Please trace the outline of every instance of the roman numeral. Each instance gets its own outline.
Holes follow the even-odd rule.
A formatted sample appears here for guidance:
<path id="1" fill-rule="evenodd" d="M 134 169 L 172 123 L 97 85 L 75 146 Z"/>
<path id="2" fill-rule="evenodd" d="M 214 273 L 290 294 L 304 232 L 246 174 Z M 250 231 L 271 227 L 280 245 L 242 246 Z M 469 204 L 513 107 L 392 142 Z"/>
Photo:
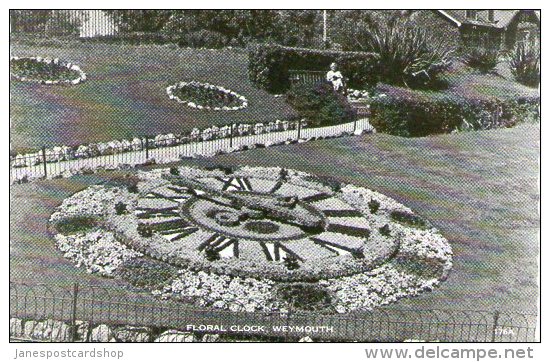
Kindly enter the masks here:
<path id="1" fill-rule="evenodd" d="M 181 194 L 186 194 L 190 191 L 188 190 L 190 189 L 186 188 L 173 185 L 171 186 L 167 186 L 166 188 L 176 193 Z"/>
<path id="2" fill-rule="evenodd" d="M 309 239 L 313 241 L 313 243 L 314 243 L 326 249 L 327 249 L 333 253 L 339 255 L 345 255 L 350 254 L 354 255 L 359 252 L 359 249 L 355 248 L 346 247 L 335 243 L 313 237 Z"/>
<path id="3" fill-rule="evenodd" d="M 238 240 L 226 237 L 217 233 L 212 234 L 205 242 L 201 243 L 197 249 L 200 251 L 204 251 L 205 247 L 209 246 L 219 253 L 221 257 L 233 257 L 238 258 L 239 256 Z"/>
<path id="4" fill-rule="evenodd" d="M 247 177 L 234 177 L 228 178 L 216 177 L 218 178 L 215 178 L 224 183 L 224 185 L 222 189 L 222 191 L 252 191 L 252 187 Z"/>
<path id="5" fill-rule="evenodd" d="M 151 192 L 145 197 L 148 198 L 158 198 L 176 202 L 180 202 L 185 199 L 185 197 L 177 196 L 166 196 L 162 194 L 155 192 Z M 152 197 L 150 196 L 151 194 L 152 196 Z"/>
<path id="6" fill-rule="evenodd" d="M 137 207 L 135 211 L 142 211 L 141 213 L 137 215 L 138 218 L 143 219 L 147 219 L 159 217 L 168 217 L 179 216 L 179 209 L 178 207 L 174 208 L 175 207 L 163 208 L 159 209 L 141 208 Z"/>
<path id="7" fill-rule="evenodd" d="M 333 195 L 326 193 L 320 193 L 316 194 L 302 198 L 301 200 L 307 202 L 313 202 L 320 201 L 333 197 Z"/>
<path id="8" fill-rule="evenodd" d="M 178 219 L 174 219 L 163 221 L 148 223 L 154 231 L 158 233 L 171 241 L 175 241 L 183 238 L 199 230 L 199 229 L 183 219 L 179 218 Z"/>
<path id="9" fill-rule="evenodd" d="M 322 212 L 328 217 L 362 217 L 363 215 L 359 210 L 351 209 L 343 209 L 339 210 L 323 210 Z"/>
<path id="10" fill-rule="evenodd" d="M 368 229 L 351 226 L 330 223 L 326 231 L 343 234 L 350 236 L 352 236 L 362 238 L 367 238 L 370 234 L 370 230 Z"/>
<path id="11" fill-rule="evenodd" d="M 280 261 L 284 259 L 287 255 L 291 255 L 300 261 L 305 261 L 299 255 L 290 250 L 279 243 L 270 243 L 260 242 L 263 251 L 268 261 Z"/>
<path id="12" fill-rule="evenodd" d="M 284 182 L 280 180 L 273 186 L 273 188 L 268 192 L 270 193 L 274 193 L 278 190 L 280 189 Z"/>

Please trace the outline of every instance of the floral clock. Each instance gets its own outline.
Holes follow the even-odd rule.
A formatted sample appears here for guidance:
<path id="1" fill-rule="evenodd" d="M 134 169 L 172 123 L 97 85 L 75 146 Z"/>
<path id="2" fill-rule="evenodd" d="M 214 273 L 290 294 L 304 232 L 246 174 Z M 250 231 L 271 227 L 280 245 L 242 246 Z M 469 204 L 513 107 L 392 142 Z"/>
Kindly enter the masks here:
<path id="1" fill-rule="evenodd" d="M 135 214 L 139 224 L 149 226 L 161 238 L 143 238 L 137 243 L 144 252 L 154 255 L 169 242 L 172 248 L 168 258 L 174 263 L 179 264 L 179 260 L 192 258 L 201 262 L 207 250 L 219 253 L 220 259 L 208 267 L 215 269 L 224 269 L 240 275 L 254 276 L 258 267 L 269 271 L 270 275 L 279 279 L 299 280 L 325 276 L 336 276 L 367 268 L 370 264 L 381 261 L 395 249 L 395 239 L 369 238 L 371 226 L 367 216 L 327 186 L 276 174 L 272 177 L 216 172 L 199 177 L 165 175 L 166 182 L 143 191 L 138 199 Z M 290 271 L 280 262 L 286 259 L 296 259 L 300 267 Z"/>
<path id="2" fill-rule="evenodd" d="M 144 258 L 180 269 L 156 294 L 166 298 L 175 295 L 199 297 L 200 304 L 236 310 L 235 303 L 247 310 L 282 308 L 290 302 L 281 299 L 281 290 L 293 286 L 317 288 L 327 295 L 321 299 L 339 312 L 357 309 L 369 309 L 433 287 L 446 277 L 451 265 L 451 250 L 447 242 L 436 230 L 406 207 L 383 195 L 364 188 L 324 181 L 306 173 L 278 168 L 243 167 L 235 169 L 204 169 L 181 167 L 140 173 L 139 181 L 129 188 L 97 186 L 70 197 L 52 217 L 53 225 L 79 214 L 83 199 L 99 200 L 92 214 L 101 219 L 101 227 L 113 245 L 113 260 L 108 267 L 109 274 L 117 275 L 116 269 L 136 258 Z M 60 233 L 57 237 L 58 244 L 73 260 L 77 254 L 93 255 L 89 250 L 78 250 L 70 245 L 84 245 L 77 236 Z M 238 288 L 240 295 L 226 290 L 215 283 L 223 283 L 227 289 Z M 228 302 L 227 292 L 242 302 Z M 83 261 L 92 270 L 92 263 Z M 251 303 L 251 293 L 257 297 Z"/>

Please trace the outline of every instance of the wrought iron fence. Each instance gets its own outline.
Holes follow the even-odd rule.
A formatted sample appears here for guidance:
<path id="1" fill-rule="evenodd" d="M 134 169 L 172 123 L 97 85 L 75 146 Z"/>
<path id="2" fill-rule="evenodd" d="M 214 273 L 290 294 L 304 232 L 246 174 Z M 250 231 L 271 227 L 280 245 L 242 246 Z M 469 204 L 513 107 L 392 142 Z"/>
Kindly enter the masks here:
<path id="1" fill-rule="evenodd" d="M 100 169 L 118 169 L 150 164 L 154 162 L 159 163 L 175 162 L 185 158 L 200 156 L 208 156 L 256 147 L 267 147 L 287 142 L 296 142 L 301 139 L 333 137 L 344 134 L 351 134 L 358 130 L 371 131 L 372 127 L 365 117 L 348 123 L 325 127 L 309 128 L 303 121 L 282 121 L 265 124 L 243 124 L 209 128 L 201 131 L 196 130 L 188 134 L 175 135 L 170 134 L 153 137 L 143 137 L 126 140 L 75 146 L 65 146 L 50 148 L 43 147 L 40 151 L 23 155 L 11 156 L 10 161 L 10 182 L 25 182 L 33 179 L 58 177 L 75 173 L 85 173 Z"/>
<path id="2" fill-rule="evenodd" d="M 536 315 L 501 312 L 446 310 L 408 310 L 384 308 L 369 312 L 355 313 L 343 315 L 293 310 L 281 312 L 238 312 L 200 307 L 180 302 L 158 300 L 143 292 L 76 284 L 61 286 L 38 284 L 32 285 L 11 282 L 10 287 L 10 334 L 12 338 L 31 339 L 35 338 L 54 341 L 89 341 L 92 327 L 102 324 L 113 326 L 132 326 L 161 332 L 166 329 L 189 330 L 191 326 L 217 326 L 215 333 L 221 333 L 223 340 L 252 340 L 297 341 L 302 337 L 308 336 L 317 341 L 333 341 L 390 342 L 411 340 L 461 342 L 534 342 L 539 340 Z M 82 325 L 90 326 L 83 333 Z M 52 328 L 55 324 L 66 328 Z M 30 322 L 33 328 L 29 328 L 26 322 Z M 17 328 L 15 319 L 21 323 Z M 247 328 L 254 325 L 262 328 Z M 37 330 L 38 326 L 42 326 L 42 330 Z"/>

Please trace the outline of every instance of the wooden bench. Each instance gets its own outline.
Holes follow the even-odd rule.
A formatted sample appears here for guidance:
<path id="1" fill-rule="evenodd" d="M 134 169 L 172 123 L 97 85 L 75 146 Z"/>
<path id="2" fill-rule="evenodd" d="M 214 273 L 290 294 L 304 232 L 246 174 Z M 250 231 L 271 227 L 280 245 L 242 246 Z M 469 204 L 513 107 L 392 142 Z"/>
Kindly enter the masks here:
<path id="1" fill-rule="evenodd" d="M 326 82 L 326 73 L 328 72 L 322 71 L 298 70 L 289 70 L 289 80 L 291 84 L 291 87 L 298 85 L 313 85 L 319 82 Z M 363 102 L 350 102 L 351 106 L 356 109 L 358 119 L 368 118 L 370 114 L 370 109 L 368 105 Z"/>
<path id="2" fill-rule="evenodd" d="M 312 85 L 321 82 L 326 81 L 326 72 L 324 71 L 295 70 L 289 70 L 289 78 L 291 86 L 307 84 L 305 85 Z"/>

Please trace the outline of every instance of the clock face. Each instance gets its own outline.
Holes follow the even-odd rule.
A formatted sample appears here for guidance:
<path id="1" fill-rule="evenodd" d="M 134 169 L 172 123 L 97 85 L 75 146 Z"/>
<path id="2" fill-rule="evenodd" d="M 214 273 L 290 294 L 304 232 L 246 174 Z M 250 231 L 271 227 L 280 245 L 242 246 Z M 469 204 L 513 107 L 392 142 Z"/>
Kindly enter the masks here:
<path id="1" fill-rule="evenodd" d="M 182 250 L 203 257 L 207 249 L 216 251 L 222 259 L 234 258 L 262 263 L 278 262 L 291 255 L 301 263 L 312 263 L 338 257 L 364 258 L 365 253 L 369 253 L 371 246 L 368 238 L 372 228 L 366 215 L 351 205 L 335 192 L 314 182 L 295 182 L 282 178 L 242 177 L 230 175 L 225 177 L 197 177 L 188 182 L 183 178 L 166 181 L 141 193 L 135 212 L 140 223 L 149 225 L 173 251 Z"/>

